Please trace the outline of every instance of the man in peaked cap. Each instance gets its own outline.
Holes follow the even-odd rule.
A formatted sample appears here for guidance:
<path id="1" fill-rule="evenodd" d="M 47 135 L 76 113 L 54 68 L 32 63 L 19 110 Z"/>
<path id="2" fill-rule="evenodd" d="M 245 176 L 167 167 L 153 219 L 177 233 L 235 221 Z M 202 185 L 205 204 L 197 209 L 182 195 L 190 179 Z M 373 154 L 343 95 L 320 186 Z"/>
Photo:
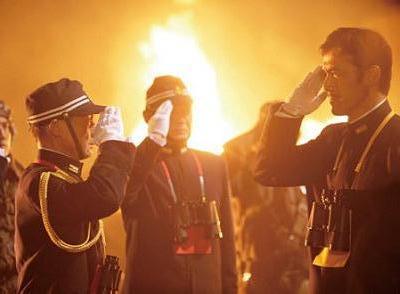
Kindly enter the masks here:
<path id="1" fill-rule="evenodd" d="M 127 236 L 126 248 L 127 252 L 126 274 L 124 286 L 124 293 L 237 293 L 237 283 L 235 253 L 229 191 L 226 170 L 221 157 L 187 148 L 187 141 L 190 136 L 191 128 L 192 100 L 183 82 L 178 78 L 171 76 L 162 76 L 156 78 L 147 92 L 146 106 L 144 117 L 150 129 L 153 123 L 149 119 L 157 108 L 164 103 L 171 101 L 173 106 L 168 136 L 159 141 L 161 146 L 150 150 L 141 144 L 138 148 L 132 176 L 128 185 L 126 197 L 121 208 Z"/>
<path id="2" fill-rule="evenodd" d="M 15 213 L 14 198 L 15 191 L 18 183 L 19 178 L 22 174 L 23 168 L 21 164 L 15 160 L 11 154 L 11 147 L 13 138 L 15 134 L 15 129 L 11 117 L 11 110 L 4 102 L 0 100 L 0 293 L 15 293 L 16 289 L 17 273 L 15 264 L 14 243 L 14 217 Z"/>
<path id="3" fill-rule="evenodd" d="M 392 52 L 388 42 L 378 33 L 366 28 L 343 27 L 331 32 L 321 46 L 322 65 L 309 75 L 294 91 L 288 102 L 273 108 L 264 128 L 255 168 L 256 180 L 267 186 L 288 186 L 307 185 L 308 200 L 311 206 L 306 238 L 310 259 L 310 294 L 351 294 L 380 293 L 391 294 L 400 293 L 400 204 L 400 117 L 393 112 L 387 97 L 390 88 L 392 69 Z M 296 140 L 303 117 L 317 110 L 327 94 L 333 115 L 348 115 L 348 122 L 326 126 L 317 138 L 302 145 L 296 145 Z"/>
<path id="4" fill-rule="evenodd" d="M 89 132 L 84 127 L 83 129 L 79 120 L 101 112 L 105 110 L 105 107 L 94 104 L 83 90 L 82 86 L 80 82 L 67 79 L 64 78 L 56 82 L 47 84 L 33 92 L 26 100 L 26 106 L 29 114 L 28 122 L 33 128 L 35 136 L 40 139 L 42 131 L 51 126 L 57 127 L 57 138 L 51 144 L 62 145 L 57 148 L 66 149 L 66 153 L 72 155 L 79 160 L 89 157 Z M 115 125 L 111 125 L 111 133 L 116 136 L 120 136 L 123 130 L 120 124 L 120 114 L 112 115 L 117 111 L 113 108 L 109 108 L 108 115 L 116 121 Z M 43 143 L 39 140 L 37 140 L 39 144 Z"/>
<path id="5" fill-rule="evenodd" d="M 115 107 L 107 107 L 95 105 L 83 90 L 80 82 L 67 79 L 62 79 L 56 82 L 47 84 L 34 91 L 26 100 L 28 120 L 39 148 L 38 160 L 30 165 L 23 174 L 20 185 L 16 193 L 16 234 L 15 245 L 18 276 L 18 293 L 88 293 L 95 276 L 97 266 L 103 263 L 104 250 L 103 229 L 100 219 L 110 215 L 118 209 L 124 195 L 127 182 L 132 169 L 135 152 L 134 145 L 127 142 L 123 134 L 123 126 L 120 110 Z M 83 180 L 81 176 L 82 165 L 79 160 L 89 157 L 89 141 L 99 146 L 99 153 L 87 179 Z M 160 127 L 160 121 L 152 130 L 162 137 L 165 126 Z M 98 124 L 94 125 L 93 114 L 100 113 Z"/>

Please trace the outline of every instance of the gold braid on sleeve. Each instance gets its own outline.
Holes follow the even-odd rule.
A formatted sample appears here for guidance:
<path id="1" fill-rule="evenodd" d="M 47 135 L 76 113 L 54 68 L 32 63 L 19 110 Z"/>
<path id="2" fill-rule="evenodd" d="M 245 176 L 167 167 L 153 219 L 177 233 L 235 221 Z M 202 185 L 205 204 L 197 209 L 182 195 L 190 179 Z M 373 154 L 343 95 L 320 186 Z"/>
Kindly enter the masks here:
<path id="1" fill-rule="evenodd" d="M 55 245 L 61 249 L 71 253 L 77 253 L 85 251 L 92 247 L 101 237 L 104 245 L 104 237 L 103 222 L 99 219 L 99 226 L 98 231 L 92 239 L 90 239 L 91 231 L 91 222 L 88 223 L 88 231 L 86 239 L 83 243 L 79 244 L 70 244 L 62 240 L 56 232 L 50 222 L 49 218 L 47 201 L 48 199 L 48 185 L 50 177 L 53 176 L 57 177 L 70 183 L 77 183 L 81 181 L 81 180 L 73 177 L 58 168 L 55 172 L 43 172 L 40 177 L 39 190 L 39 196 L 40 208 L 44 227 L 50 239 Z"/>

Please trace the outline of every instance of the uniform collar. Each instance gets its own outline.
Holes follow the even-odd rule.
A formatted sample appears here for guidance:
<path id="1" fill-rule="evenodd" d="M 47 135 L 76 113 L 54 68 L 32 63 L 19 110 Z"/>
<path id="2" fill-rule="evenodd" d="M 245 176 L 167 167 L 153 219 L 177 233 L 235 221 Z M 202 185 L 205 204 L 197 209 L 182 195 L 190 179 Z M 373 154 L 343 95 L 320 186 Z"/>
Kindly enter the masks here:
<path id="1" fill-rule="evenodd" d="M 367 131 L 373 132 L 387 115 L 391 112 L 391 108 L 386 98 L 384 101 L 380 103 L 374 108 L 369 112 L 364 115 L 360 118 L 355 121 L 348 123 L 348 128 L 356 134 L 361 134 Z"/>
<path id="2" fill-rule="evenodd" d="M 76 175 L 81 176 L 82 169 L 83 165 L 80 161 L 74 159 L 69 156 L 50 149 L 41 148 L 40 150 L 39 148 L 39 153 L 38 158 L 39 162 L 44 162 L 55 166 L 65 171 Z"/>
<path id="3" fill-rule="evenodd" d="M 166 155 L 180 155 L 185 153 L 189 150 L 188 149 L 187 147 L 177 148 L 171 148 L 165 147 L 161 149 L 162 153 Z"/>

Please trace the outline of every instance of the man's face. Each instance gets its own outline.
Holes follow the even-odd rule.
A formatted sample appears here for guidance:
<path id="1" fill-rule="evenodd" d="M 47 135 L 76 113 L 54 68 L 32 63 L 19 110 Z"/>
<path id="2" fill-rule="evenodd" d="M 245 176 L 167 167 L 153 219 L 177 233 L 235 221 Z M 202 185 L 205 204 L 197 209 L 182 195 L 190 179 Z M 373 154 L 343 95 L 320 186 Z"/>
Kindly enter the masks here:
<path id="1" fill-rule="evenodd" d="M 91 154 L 90 149 L 90 145 L 89 143 L 91 139 L 91 129 L 95 124 L 94 119 L 94 115 L 88 115 L 86 116 L 80 116 L 72 117 L 72 124 L 76 133 L 77 137 L 82 148 L 85 157 L 80 159 L 88 158 Z"/>
<path id="2" fill-rule="evenodd" d="M 181 142 L 185 142 L 189 139 L 191 131 L 192 115 L 192 104 L 190 100 L 184 102 L 182 101 L 177 102 L 173 101 L 173 110 L 171 114 L 169 132 L 167 138 L 168 143 Z"/>
<path id="3" fill-rule="evenodd" d="M 323 54 L 323 68 L 326 73 L 326 78 L 324 82 L 324 88 L 328 94 L 332 108 L 332 113 L 336 115 L 350 115 L 358 106 L 363 99 L 365 99 L 368 91 L 367 87 L 363 85 L 362 76 L 362 71 L 357 66 L 353 64 L 353 60 L 350 55 L 342 53 L 341 48 L 336 47 Z"/>
<path id="4" fill-rule="evenodd" d="M 11 149 L 12 133 L 11 135 L 10 128 L 10 123 L 6 118 L 2 117 L 0 117 L 0 148 L 2 148 L 5 150 L 5 154 L 7 155 L 10 153 Z"/>
<path id="5" fill-rule="evenodd" d="M 58 138 L 64 152 L 68 154 L 77 159 L 84 159 L 90 156 L 90 146 L 89 141 L 91 137 L 91 133 L 90 130 L 94 123 L 93 115 L 87 115 L 85 116 L 71 116 L 70 119 L 71 123 L 83 152 L 83 157 L 79 154 L 73 139 L 68 128 L 67 123 L 63 120 L 58 120 L 57 123 L 62 125 L 57 131 L 59 138 Z"/>

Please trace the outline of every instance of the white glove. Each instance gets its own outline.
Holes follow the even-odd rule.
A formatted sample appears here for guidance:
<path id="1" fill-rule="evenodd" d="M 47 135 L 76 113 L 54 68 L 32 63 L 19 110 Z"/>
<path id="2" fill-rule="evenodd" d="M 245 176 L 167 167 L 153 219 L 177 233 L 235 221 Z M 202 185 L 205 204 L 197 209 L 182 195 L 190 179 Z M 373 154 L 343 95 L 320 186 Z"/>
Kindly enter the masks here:
<path id="1" fill-rule="evenodd" d="M 92 144 L 99 146 L 101 143 L 112 140 L 121 141 L 125 141 L 121 111 L 119 107 L 109 106 L 100 114 L 98 122 L 91 131 L 92 133 Z"/>
<path id="2" fill-rule="evenodd" d="M 318 66 L 314 71 L 309 73 L 301 84 L 295 89 L 293 93 L 290 97 L 288 102 L 283 104 L 282 108 L 285 112 L 289 114 L 297 117 L 306 115 L 311 113 L 317 109 L 322 103 L 326 99 L 327 93 L 321 89 L 325 78 L 325 74 L 321 66 Z"/>
<path id="3" fill-rule="evenodd" d="M 148 134 L 149 138 L 159 145 L 161 146 L 165 146 L 167 142 L 167 137 L 169 130 L 170 122 L 170 118 L 173 107 L 172 103 L 169 99 L 160 105 L 152 117 L 148 120 Z"/>

